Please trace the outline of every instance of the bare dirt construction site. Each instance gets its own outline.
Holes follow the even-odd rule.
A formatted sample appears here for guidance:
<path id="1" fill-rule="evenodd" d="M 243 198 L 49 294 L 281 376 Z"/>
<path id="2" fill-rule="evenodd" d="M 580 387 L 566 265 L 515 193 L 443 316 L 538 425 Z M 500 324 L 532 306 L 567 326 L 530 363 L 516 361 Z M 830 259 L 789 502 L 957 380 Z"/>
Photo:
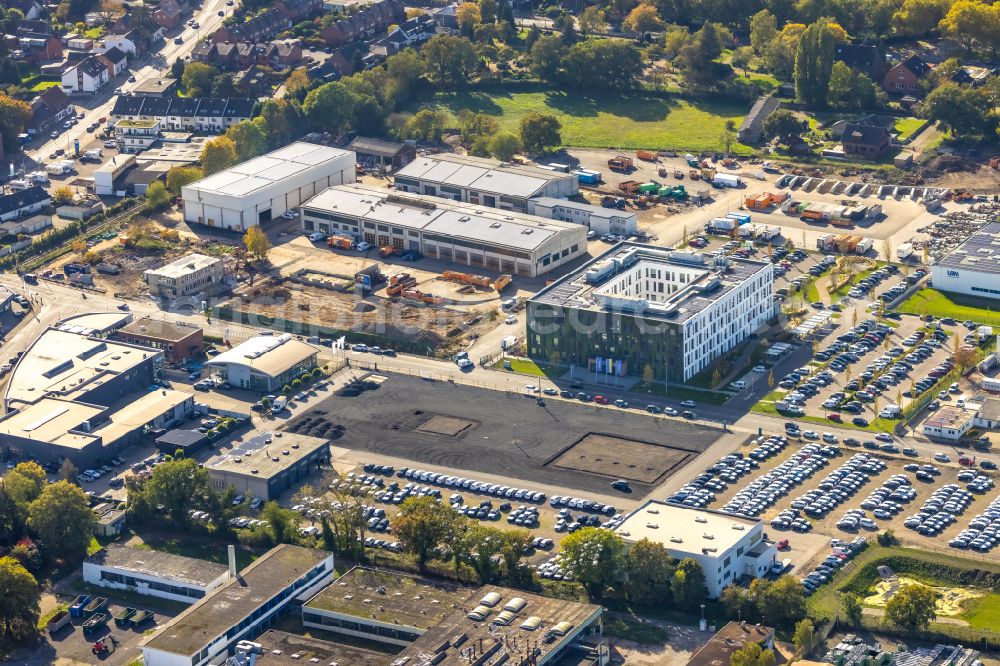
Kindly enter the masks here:
<path id="1" fill-rule="evenodd" d="M 301 323 L 308 329 L 341 331 L 386 336 L 384 347 L 392 347 L 392 340 L 404 340 L 445 353 L 457 350 L 490 328 L 497 317 L 496 296 L 467 301 L 445 289 L 445 281 L 433 279 L 421 283 L 421 289 L 429 289 L 424 284 L 434 283 L 435 296 L 443 302 L 430 304 L 410 298 L 387 296 L 384 286 L 373 292 L 362 292 L 355 284 L 352 276 L 307 270 L 292 277 L 275 277 L 240 286 L 232 298 L 221 306 L 263 318 L 278 318 Z"/>
<path id="2" fill-rule="evenodd" d="M 519 393 L 485 390 L 391 373 L 378 388 L 353 397 L 330 396 L 287 424 L 286 429 L 294 431 L 304 419 L 328 421 L 343 432 L 336 445 L 447 468 L 490 473 L 523 480 L 589 490 L 604 489 L 616 478 L 630 479 L 640 496 L 682 468 L 686 462 L 715 442 L 723 431 L 704 426 L 631 413 L 626 417 L 614 408 L 553 399 L 541 405 Z"/>

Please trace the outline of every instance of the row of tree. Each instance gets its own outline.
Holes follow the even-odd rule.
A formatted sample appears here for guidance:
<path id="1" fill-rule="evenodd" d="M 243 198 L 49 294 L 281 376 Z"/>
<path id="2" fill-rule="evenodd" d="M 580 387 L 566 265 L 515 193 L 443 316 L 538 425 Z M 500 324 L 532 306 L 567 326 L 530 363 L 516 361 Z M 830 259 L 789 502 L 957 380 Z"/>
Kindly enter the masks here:
<path id="1" fill-rule="evenodd" d="M 79 560 L 86 555 L 96 523 L 96 518 L 83 491 L 72 482 L 63 479 L 49 484 L 45 472 L 36 462 L 21 462 L 0 480 L 0 550 L 9 549 L 9 555 L 0 558 L 0 643 L 22 641 L 35 635 L 39 612 L 40 590 L 36 578 L 46 567 L 59 562 Z M 75 475 L 75 470 L 65 468 L 65 475 Z"/>

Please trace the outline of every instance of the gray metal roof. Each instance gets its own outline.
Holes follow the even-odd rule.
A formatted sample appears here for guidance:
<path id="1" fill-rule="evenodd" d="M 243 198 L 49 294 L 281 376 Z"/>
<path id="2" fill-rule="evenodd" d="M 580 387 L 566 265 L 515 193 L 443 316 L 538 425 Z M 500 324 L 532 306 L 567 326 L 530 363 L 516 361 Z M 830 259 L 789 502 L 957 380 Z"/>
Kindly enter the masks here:
<path id="1" fill-rule="evenodd" d="M 935 265 L 956 269 L 962 269 L 991 274 L 1000 274 L 1000 222 L 994 222 L 986 225 L 972 235 L 950 253 L 937 261 Z"/>
<path id="2" fill-rule="evenodd" d="M 517 166 L 486 159 L 459 155 L 441 154 L 418 158 L 398 171 L 396 176 L 456 187 L 469 188 L 492 194 L 526 198 L 534 196 L 549 182 L 576 178 L 572 175 L 529 166 Z"/>

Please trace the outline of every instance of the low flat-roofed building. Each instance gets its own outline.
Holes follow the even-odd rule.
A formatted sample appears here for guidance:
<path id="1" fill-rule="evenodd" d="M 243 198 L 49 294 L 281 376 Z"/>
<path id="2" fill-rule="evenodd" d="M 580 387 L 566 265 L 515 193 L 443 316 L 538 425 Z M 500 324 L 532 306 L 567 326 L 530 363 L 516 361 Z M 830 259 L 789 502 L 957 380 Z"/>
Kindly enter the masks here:
<path id="1" fill-rule="evenodd" d="M 553 664 L 581 639 L 601 633 L 602 608 L 596 605 L 549 598 L 517 590 L 489 585 L 476 588 L 423 578 L 400 572 L 355 566 L 303 605 L 302 614 L 303 625 L 391 645 L 406 646 L 405 650 L 395 657 L 394 663 L 419 662 L 419 654 L 444 654 L 434 663 L 449 665 L 468 664 L 471 656 L 497 659 L 503 651 L 511 650 L 510 656 L 521 655 L 530 643 L 535 648 L 531 664 Z M 477 663 L 501 663 L 485 660 Z"/>
<path id="2" fill-rule="evenodd" d="M 405 143 L 392 142 L 381 139 L 365 137 L 357 137 L 346 147 L 356 154 L 357 163 L 365 167 L 389 173 L 394 172 L 417 158 L 415 146 Z"/>
<path id="3" fill-rule="evenodd" d="M 169 427 L 184 421 L 194 413 L 194 396 L 190 393 L 169 389 L 159 389 L 131 395 L 116 404 L 111 406 L 107 415 L 109 422 L 102 424 L 92 424 L 93 433 L 102 439 L 102 444 L 105 448 L 120 451 L 139 440 L 147 428 L 156 430 Z"/>
<path id="4" fill-rule="evenodd" d="M 118 336 L 125 342 L 154 348 L 163 351 L 166 362 L 178 365 L 202 352 L 204 348 L 203 331 L 200 327 L 184 324 L 170 322 L 149 317 L 143 317 L 127 325 L 121 329 Z"/>
<path id="5" fill-rule="evenodd" d="M 11 372 L 5 397 L 8 408 L 31 403 L 46 395 L 68 398 L 96 404 L 110 405 L 134 390 L 146 389 L 153 380 L 156 367 L 162 363 L 162 354 L 156 350 L 94 337 L 64 329 L 64 324 L 58 328 L 48 328 L 28 347 Z"/>
<path id="6" fill-rule="evenodd" d="M 183 429 L 173 429 L 158 437 L 155 442 L 158 450 L 166 454 L 172 455 L 178 450 L 182 450 L 187 458 L 209 445 L 208 435 L 197 430 Z"/>
<path id="7" fill-rule="evenodd" d="M 173 78 L 165 77 L 156 78 L 150 77 L 138 83 L 131 91 L 133 95 L 157 97 L 171 97 L 175 92 L 177 80 Z"/>
<path id="8" fill-rule="evenodd" d="M 419 157 L 398 171 L 394 179 L 394 186 L 400 191 L 441 197 L 488 207 L 527 212 L 528 200 L 534 197 L 567 197 L 579 193 L 579 184 L 576 175 L 538 167 L 517 165 L 484 158 L 452 154 L 438 154 Z"/>
<path id="9" fill-rule="evenodd" d="M 223 381 L 227 381 L 234 387 L 266 393 L 279 390 L 286 384 L 315 367 L 319 350 L 311 345 L 298 340 L 289 334 L 276 335 L 260 334 L 212 358 L 205 365 L 216 373 Z"/>
<path id="10" fill-rule="evenodd" d="M 196 253 L 192 253 L 156 269 L 149 269 L 144 272 L 144 280 L 147 284 L 152 295 L 169 298 L 189 297 L 204 294 L 211 294 L 223 281 L 224 265 L 221 259 Z"/>
<path id="11" fill-rule="evenodd" d="M 56 461 L 66 458 L 76 461 L 92 460 L 98 458 L 101 447 L 101 439 L 90 432 L 90 423 L 104 420 L 108 411 L 105 407 L 57 398 L 43 398 L 34 403 L 22 406 L 0 417 L 0 440 L 4 440 L 3 444 L 38 459 Z"/>
<path id="12" fill-rule="evenodd" d="M 528 200 L 528 213 L 542 217 L 580 224 L 599 235 L 609 234 L 627 236 L 635 234 L 637 230 L 637 215 L 633 212 L 551 197 L 539 197 Z"/>
<path id="13" fill-rule="evenodd" d="M 287 432 L 264 432 L 204 463 L 214 488 L 220 491 L 232 486 L 237 493 L 249 497 L 259 497 L 266 501 L 276 499 L 285 491 L 299 484 L 322 465 L 330 463 L 329 440 Z"/>
<path id="14" fill-rule="evenodd" d="M 397 660 L 408 659 L 408 663 L 420 663 L 420 655 L 435 654 L 438 666 L 468 666 L 472 654 L 472 663 L 523 663 L 527 657 L 535 666 L 557 663 L 582 641 L 592 642 L 602 634 L 603 608 L 598 605 L 545 597 L 513 589 L 488 585 L 480 588 L 464 604 L 423 634 L 410 646 L 397 656 Z M 508 659 L 502 657 L 506 652 Z"/>
<path id="15" fill-rule="evenodd" d="M 758 332 L 778 312 L 773 294 L 773 269 L 772 262 L 710 255 L 639 243 L 623 242 L 544 287 L 527 301 L 527 346 L 529 357 L 548 359 L 557 354 L 564 364 L 572 363 L 598 374 L 642 376 L 648 367 L 656 380 L 682 383 L 709 367 L 711 363 Z"/>
<path id="16" fill-rule="evenodd" d="M 95 515 L 97 515 L 97 525 L 95 528 L 95 535 L 104 538 L 113 538 L 121 535 L 124 530 L 126 521 L 126 512 L 121 509 L 105 509 L 99 512 L 95 506 Z"/>
<path id="17" fill-rule="evenodd" d="M 105 338 L 119 330 L 133 320 L 132 312 L 122 312 L 106 312 L 84 313 L 67 317 L 59 321 L 55 328 L 61 331 L 92 337 Z"/>
<path id="18" fill-rule="evenodd" d="M 236 165 L 183 187 L 182 194 L 185 221 L 244 232 L 251 227 L 267 223 L 299 205 L 327 187 L 356 181 L 354 153 L 340 149 L 306 142 L 295 142 L 287 146 Z"/>
<path id="19" fill-rule="evenodd" d="M 764 527 L 762 521 L 710 510 L 689 508 L 656 500 L 649 500 L 628 515 L 615 531 L 628 543 L 634 543 L 645 538 L 664 546 L 672 557 L 679 560 L 689 558 L 696 560 L 703 568 L 709 598 L 717 598 L 723 589 L 743 577 L 760 578 L 771 570 L 777 555 L 776 545 L 764 539 Z"/>
<path id="20" fill-rule="evenodd" d="M 237 642 L 258 636 L 292 601 L 308 599 L 330 582 L 334 572 L 333 556 L 328 552 L 281 543 L 253 562 L 234 579 L 213 590 L 202 599 L 140 642 L 145 666 L 198 666 L 221 663 L 227 654 L 232 655 Z"/>
<path id="21" fill-rule="evenodd" d="M 378 652 L 355 646 L 327 641 L 271 629 L 252 641 L 261 645 L 261 653 L 256 656 L 255 666 L 301 666 L 305 664 L 337 664 L 341 666 L 388 666 L 394 657 L 383 652 Z"/>
<path id="22" fill-rule="evenodd" d="M 118 590 L 124 590 L 190 604 L 206 596 L 207 592 L 220 586 L 228 580 L 228 567 L 225 565 L 155 550 L 140 549 L 116 543 L 112 543 L 83 561 L 83 579 L 85 583 Z"/>
<path id="23" fill-rule="evenodd" d="M 692 655 L 686 666 L 716 666 L 729 664 L 733 653 L 751 644 L 756 644 L 769 649 L 774 647 L 774 629 L 754 623 L 730 621 L 717 632 L 708 642 Z"/>
<path id="24" fill-rule="evenodd" d="M 303 231 L 352 235 L 379 247 L 391 246 L 401 250 L 420 252 L 427 256 L 476 268 L 483 268 L 507 274 L 535 277 L 573 261 L 586 252 L 586 228 L 575 224 L 542 218 L 514 211 L 501 211 L 437 197 L 411 194 L 401 195 L 382 188 L 362 185 L 331 187 L 302 205 Z"/>
<path id="25" fill-rule="evenodd" d="M 955 406 L 945 405 L 926 419 L 921 426 L 924 435 L 931 438 L 948 441 L 956 441 L 962 438 L 973 427 L 976 414 L 973 410 Z"/>
<path id="26" fill-rule="evenodd" d="M 362 567 L 354 567 L 306 603 L 301 611 L 304 626 L 395 645 L 408 646 L 424 633 L 444 620 L 457 608 L 467 605 L 470 598 L 475 592 L 474 588 L 419 577 L 395 571 Z"/>

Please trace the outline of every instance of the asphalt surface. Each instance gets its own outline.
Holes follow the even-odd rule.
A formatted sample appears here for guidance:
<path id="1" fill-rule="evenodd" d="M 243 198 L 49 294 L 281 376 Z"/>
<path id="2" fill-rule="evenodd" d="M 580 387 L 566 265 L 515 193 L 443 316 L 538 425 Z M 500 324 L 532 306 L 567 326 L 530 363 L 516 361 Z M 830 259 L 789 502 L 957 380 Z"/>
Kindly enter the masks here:
<path id="1" fill-rule="evenodd" d="M 354 397 L 331 396 L 314 405 L 312 409 L 289 421 L 284 429 L 295 430 L 306 419 L 322 419 L 344 427 L 344 434 L 334 442 L 335 446 L 447 468 L 496 474 L 532 482 L 589 490 L 606 488 L 615 478 L 654 478 L 653 483 L 631 482 L 637 494 L 644 494 L 673 474 L 718 439 L 723 432 L 707 425 L 672 421 L 633 412 L 626 414 L 602 407 L 547 398 L 544 407 L 520 393 L 474 388 L 443 381 L 393 374 L 378 388 Z M 628 441 L 609 449 L 592 468 L 612 469 L 616 462 L 622 471 L 614 476 L 567 468 L 567 452 L 589 434 L 604 435 Z M 449 417 L 459 433 L 429 432 L 442 421 L 441 417 Z M 594 455 L 581 446 L 573 453 Z M 553 464 L 561 456 L 558 467 Z"/>

